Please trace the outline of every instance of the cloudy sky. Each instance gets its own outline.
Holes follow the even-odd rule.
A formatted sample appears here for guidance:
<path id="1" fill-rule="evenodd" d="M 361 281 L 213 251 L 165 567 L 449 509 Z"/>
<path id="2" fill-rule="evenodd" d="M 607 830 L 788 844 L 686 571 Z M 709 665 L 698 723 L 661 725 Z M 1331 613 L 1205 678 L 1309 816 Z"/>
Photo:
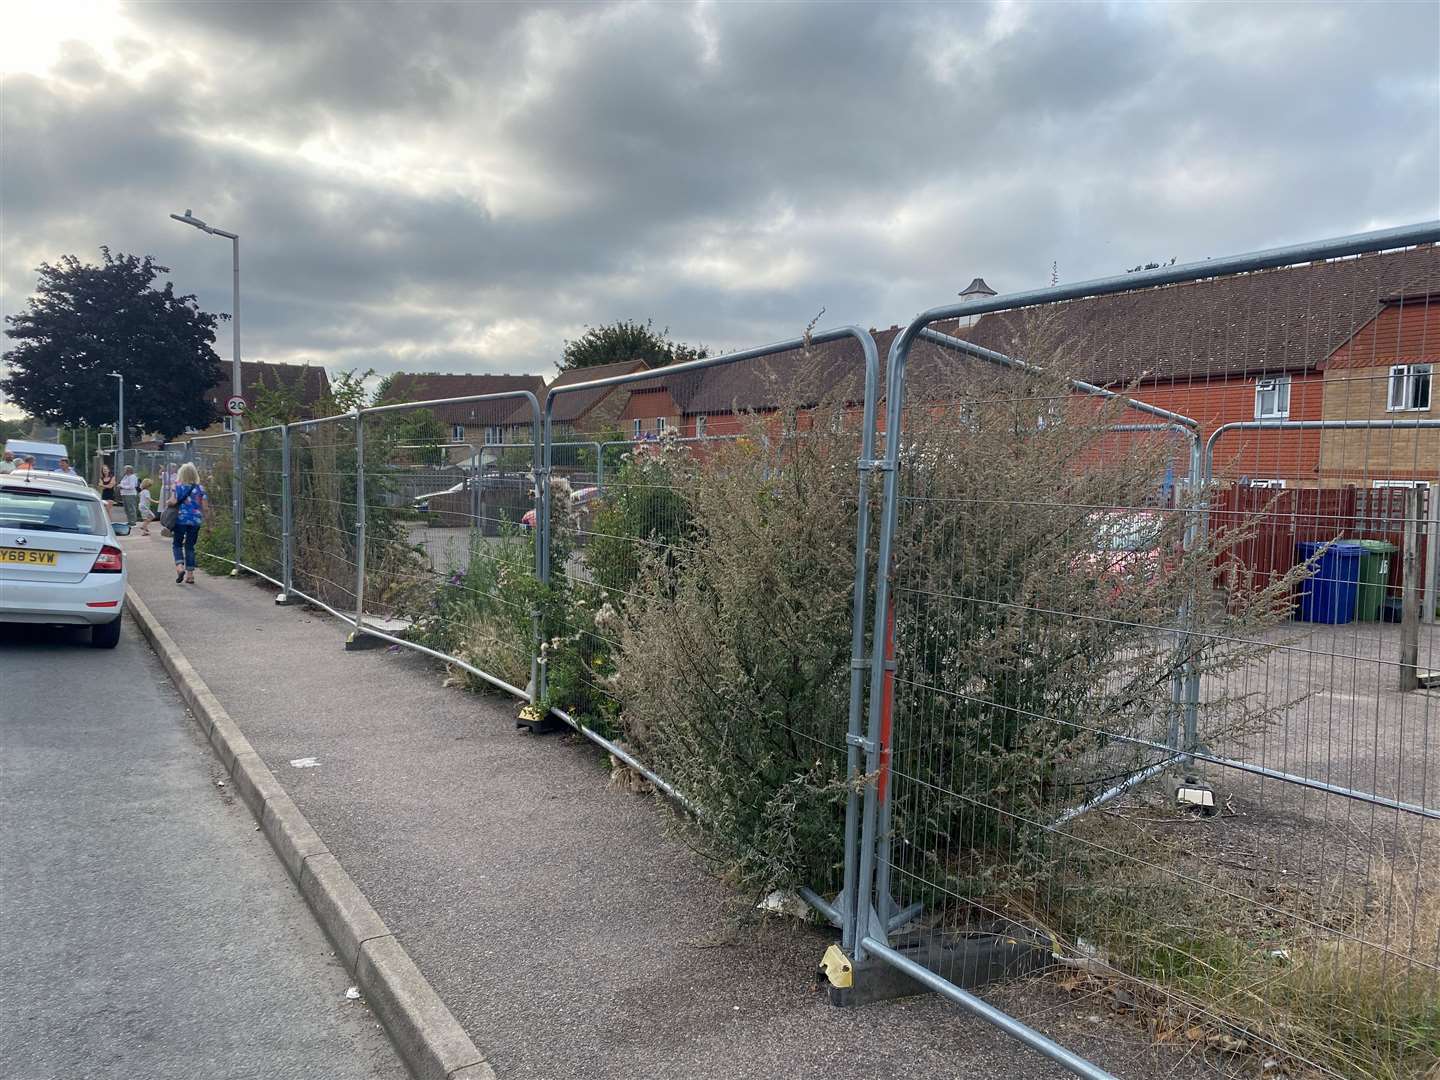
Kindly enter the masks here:
<path id="1" fill-rule="evenodd" d="M 4 21 L 0 148 L 0 310 L 23 307 L 39 261 L 111 249 L 156 255 L 209 310 L 230 310 L 229 245 L 167 219 L 182 209 L 241 234 L 244 355 L 344 369 L 550 372 L 564 340 L 601 321 L 650 318 L 687 340 L 730 349 L 796 334 L 824 307 L 823 322 L 887 326 L 953 296 L 978 273 L 1003 292 L 1047 283 L 1118 272 L 1139 262 L 1203 257 L 1440 216 L 1440 4 L 1419 3 L 1213 5 L 692 3 L 494 4 L 81 3 L 9 1 Z"/>

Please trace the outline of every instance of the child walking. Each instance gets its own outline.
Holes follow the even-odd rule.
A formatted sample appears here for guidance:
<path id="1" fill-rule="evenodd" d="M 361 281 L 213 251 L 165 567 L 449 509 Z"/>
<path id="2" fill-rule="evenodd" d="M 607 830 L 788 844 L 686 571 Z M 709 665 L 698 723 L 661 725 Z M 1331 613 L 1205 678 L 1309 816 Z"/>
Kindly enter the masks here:
<path id="1" fill-rule="evenodd" d="M 149 477 L 140 482 L 139 506 L 140 528 L 141 535 L 147 536 L 151 535 L 149 529 L 149 522 L 157 516 L 154 510 L 154 499 L 151 491 L 152 481 Z"/>

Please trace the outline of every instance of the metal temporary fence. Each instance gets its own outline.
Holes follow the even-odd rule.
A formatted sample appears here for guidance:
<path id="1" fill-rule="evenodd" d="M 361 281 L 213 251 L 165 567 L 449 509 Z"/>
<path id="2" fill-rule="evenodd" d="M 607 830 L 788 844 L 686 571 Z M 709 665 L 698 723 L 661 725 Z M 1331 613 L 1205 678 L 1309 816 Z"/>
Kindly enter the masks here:
<path id="1" fill-rule="evenodd" d="M 708 484 L 703 468 L 705 451 L 726 441 L 687 435 L 677 416 L 665 417 L 666 438 L 603 444 L 599 453 L 602 513 L 552 497 L 557 407 L 570 398 L 637 386 L 677 403 L 709 374 L 763 370 L 774 357 L 800 357 L 798 364 L 784 369 L 794 391 L 815 372 L 809 351 L 834 343 L 852 343 L 851 393 L 827 402 L 824 394 L 799 389 L 788 402 L 781 394 L 760 395 L 764 408 L 748 408 L 733 394 L 719 394 L 712 403 L 749 417 L 754 443 L 783 452 L 786 439 L 800 434 L 789 425 L 799 413 L 827 407 L 842 415 L 859 387 L 860 413 L 849 464 L 860 469 L 853 496 L 856 531 L 849 557 L 853 564 L 849 680 L 837 688 L 838 700 L 848 701 L 848 726 L 844 731 L 824 717 L 772 715 L 773 727 L 839 763 L 848 789 L 843 821 L 843 885 L 833 899 L 804 887 L 801 896 L 842 931 L 845 948 L 852 946 L 855 923 L 851 914 L 858 868 L 861 719 L 872 470 L 874 466 L 880 360 L 872 335 L 851 325 L 757 348 L 641 372 L 550 388 L 544 403 L 543 464 L 538 471 L 541 586 L 569 597 L 538 666 L 537 693 L 555 715 L 700 817 L 708 813 L 705 803 L 617 741 L 618 701 L 613 683 L 613 658 L 621 647 L 618 613 L 642 599 L 640 581 L 655 574 L 690 542 L 691 493 L 684 486 Z M 564 688 L 553 687 L 557 667 L 565 672 Z M 705 747 L 712 752 L 725 752 L 719 744 Z M 556 509 L 569 520 L 556 521 Z"/>
<path id="2" fill-rule="evenodd" d="M 702 818 L 736 809 L 672 748 L 620 720 L 614 658 L 650 612 L 661 618 L 702 538 L 694 520 L 739 469 L 760 531 L 798 507 L 785 494 L 827 408 L 841 449 L 826 467 L 854 534 L 813 554 L 842 568 L 844 654 L 806 708 L 766 703 L 763 725 L 741 725 L 761 687 L 739 661 L 708 693 L 716 716 L 682 751 L 765 765 L 763 740 L 783 739 L 834 783 L 832 860 L 800 895 L 838 929 L 846 971 L 893 966 L 1080 1076 L 1107 1075 L 1031 1026 L 1055 999 L 982 990 L 990 977 L 1044 966 L 1149 1018 L 1153 1031 L 1207 1048 L 1247 1049 L 1329 1075 L 1367 1075 L 1410 1051 L 1440 976 L 1437 764 L 1426 686 L 1440 680 L 1432 637 L 1440 558 L 1440 421 L 1428 420 L 1432 342 L 1422 332 L 1440 271 L 1437 223 L 931 309 L 894 335 L 883 371 L 872 335 L 853 326 L 652 371 L 551 388 L 542 402 L 525 392 L 398 405 L 189 443 L 187 451 L 234 508 L 238 565 L 335 614 L 368 638 L 427 654 L 527 703 L 526 723 L 564 722 Z M 446 406 L 509 401 L 531 411 L 529 442 L 482 446 L 415 441 Z M 599 442 L 568 439 L 571 418 L 625 431 L 627 400 L 672 403 L 662 438 Z M 850 343 L 826 359 L 831 396 L 808 392 L 794 358 Z M 783 612 L 763 589 L 750 602 L 781 652 L 794 647 Z M 710 638 L 677 623 L 676 650 L 709 661 Z M 783 401 L 745 375 L 782 361 Z M 1350 1017 L 1326 1026 L 1304 1010 L 1315 999 Z M 767 581 L 764 554 L 742 569 L 751 584 Z M 1259 418 L 1233 422 L 1236 394 Z M 1363 1039 L 1357 1013 L 1381 1017 Z"/>
<path id="3" fill-rule="evenodd" d="M 1431 341 L 1424 340 L 1429 294 L 1440 286 L 1440 222 L 934 308 L 897 333 L 888 352 L 884 491 L 869 677 L 865 796 L 855 954 L 892 964 L 1083 1076 L 1106 1075 L 1023 1024 L 1024 997 L 1003 1012 L 962 986 L 976 939 L 1037 940 L 1074 982 L 1151 1016 L 1154 1029 L 1186 1043 L 1250 1052 L 1329 1075 L 1398 1075 L 1434 1034 L 1433 1009 L 1440 978 L 1437 763 L 1429 696 L 1402 691 L 1425 682 L 1434 643 L 1420 632 L 1427 489 L 1440 482 L 1440 436 L 1427 442 Z M 1408 487 L 1398 516 L 1309 514 L 1278 573 L 1246 573 L 1260 536 L 1277 535 L 1287 493 L 1394 486 Z M 975 375 L 943 409 L 910 363 L 925 346 L 1007 371 L 1008 380 Z M 1190 447 L 1181 456 L 1132 442 L 1137 411 L 1178 425 Z M 922 949 L 894 931 L 897 911 L 926 929 Z M 1216 425 L 1238 396 L 1261 420 Z M 1234 488 L 1259 495 L 1237 510 Z"/>
<path id="4" fill-rule="evenodd" d="M 525 699 L 531 699 L 539 632 L 534 583 L 538 559 L 534 536 L 526 534 L 507 494 L 519 493 L 532 511 L 537 509 L 533 475 L 507 484 L 485 474 L 483 450 L 464 444 L 446 444 L 468 452 L 457 462 L 437 468 L 422 460 L 441 445 L 409 443 L 417 418 L 433 418 L 435 408 L 484 404 L 529 407 L 532 415 L 529 455 L 532 468 L 538 459 L 539 404 L 528 390 L 359 410 L 357 418 L 360 487 L 354 622 L 359 633 L 397 643 L 446 660 L 482 682 Z"/>

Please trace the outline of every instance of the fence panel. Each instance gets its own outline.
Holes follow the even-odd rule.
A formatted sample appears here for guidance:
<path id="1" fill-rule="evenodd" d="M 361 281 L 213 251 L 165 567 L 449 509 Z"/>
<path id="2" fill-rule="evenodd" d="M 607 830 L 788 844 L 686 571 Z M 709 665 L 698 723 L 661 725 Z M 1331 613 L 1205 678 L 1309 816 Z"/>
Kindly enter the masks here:
<path id="1" fill-rule="evenodd" d="M 534 452 L 538 406 L 531 394 L 517 392 L 362 410 L 364 478 L 364 590 L 359 604 L 360 630 L 427 651 L 449 662 L 481 684 L 527 698 L 537 653 Z M 514 418 L 509 430 L 528 433 L 526 445 L 497 451 L 515 471 L 504 475 L 486 470 L 486 448 L 438 440 L 451 411 L 464 404 L 468 414 L 480 407 L 495 427 Z"/>
<path id="2" fill-rule="evenodd" d="M 551 714 L 564 720 L 710 823 L 727 856 L 759 880 L 809 882 L 804 897 L 852 937 L 860 758 L 846 737 L 859 731 L 870 478 L 878 365 L 873 338 L 847 327 L 738 354 L 552 388 L 546 400 L 546 468 L 542 475 L 545 551 L 541 695 Z M 560 448 L 583 428 L 600 442 L 594 488 L 582 469 L 561 470 Z M 620 677 L 632 688 L 621 708 Z"/>
<path id="3" fill-rule="evenodd" d="M 874 906 L 858 950 L 910 971 L 1082 1076 L 1100 1073 L 1016 1021 L 1044 1017 L 1058 1005 L 1053 986 L 1099 994 L 1175 1042 L 1270 1061 L 1269 1068 L 1343 1076 L 1409 1076 L 1432 1063 L 1440 972 L 1440 776 L 1430 695 L 1400 689 L 1405 672 L 1423 683 L 1436 643 L 1419 616 L 1429 512 L 1413 490 L 1401 512 L 1374 488 L 1440 483 L 1440 431 L 1406 418 L 1429 411 L 1429 365 L 1440 339 L 1429 294 L 1440 289 L 1440 227 L 1430 226 L 934 309 L 894 338 L 890 352 L 886 431 L 905 433 L 890 444 L 870 685 L 870 750 L 860 888 Z M 1159 409 L 1193 434 L 1189 475 L 1177 485 L 1174 453 L 1116 433 Z M 996 975 L 1041 965 L 1058 978 L 1003 992 L 1003 1014 L 968 992 Z M 1363 558 L 1338 541 L 1376 541 Z"/>
<path id="4" fill-rule="evenodd" d="M 284 590 L 286 586 L 286 548 L 287 542 L 284 499 L 286 439 L 282 425 L 243 431 L 238 437 L 238 452 L 241 457 L 244 492 L 239 564 L 241 569 L 261 576 Z"/>
<path id="5" fill-rule="evenodd" d="M 290 425 L 291 549 L 291 592 L 353 622 L 357 599 L 358 545 L 356 443 L 357 421 L 351 414 Z"/>

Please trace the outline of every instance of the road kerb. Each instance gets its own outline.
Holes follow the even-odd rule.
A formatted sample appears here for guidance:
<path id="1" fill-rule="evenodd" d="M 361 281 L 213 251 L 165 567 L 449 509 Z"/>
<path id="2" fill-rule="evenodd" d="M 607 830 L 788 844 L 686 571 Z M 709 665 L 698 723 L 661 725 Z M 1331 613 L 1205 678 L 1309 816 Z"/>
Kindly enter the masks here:
<path id="1" fill-rule="evenodd" d="M 288 795 L 161 624 L 132 588 L 126 587 L 126 608 L 155 652 L 280 859 L 300 889 L 317 920 L 386 1029 L 409 1071 L 420 1080 L 494 1080 L 494 1074 L 477 1048 Z"/>

